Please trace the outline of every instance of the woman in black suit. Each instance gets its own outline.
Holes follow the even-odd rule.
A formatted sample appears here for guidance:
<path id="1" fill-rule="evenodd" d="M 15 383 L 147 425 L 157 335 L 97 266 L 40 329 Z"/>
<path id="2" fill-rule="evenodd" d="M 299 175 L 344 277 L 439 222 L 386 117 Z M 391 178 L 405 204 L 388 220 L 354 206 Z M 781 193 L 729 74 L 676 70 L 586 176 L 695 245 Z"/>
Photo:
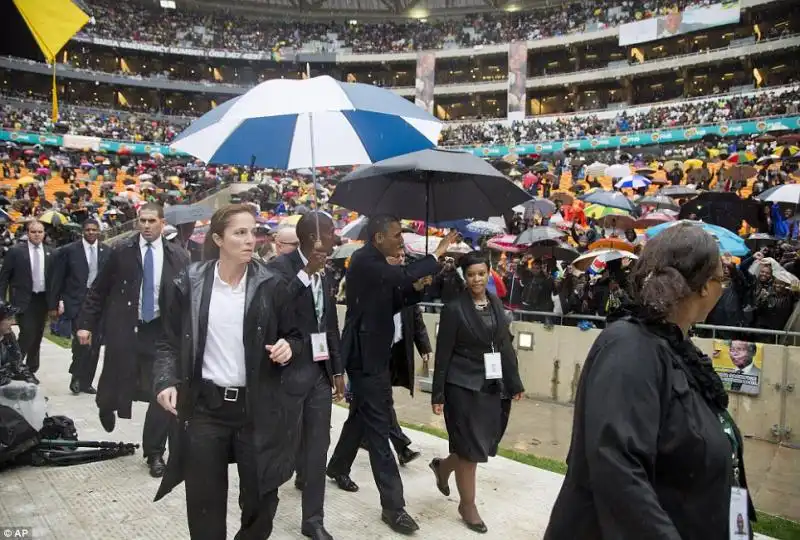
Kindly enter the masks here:
<path id="1" fill-rule="evenodd" d="M 710 360 L 687 337 L 693 324 L 704 321 L 723 293 L 724 274 L 717 241 L 697 225 L 675 225 L 648 242 L 629 279 L 632 301 L 625 312 L 618 311 L 589 351 L 577 389 L 571 447 L 567 458 L 568 472 L 553 509 L 544 540 L 636 540 L 645 539 L 724 540 L 751 535 L 750 522 L 756 518 L 747 490 L 741 434 L 727 410 L 728 396 Z"/>
<path id="2" fill-rule="evenodd" d="M 501 301 L 487 290 L 489 264 L 478 252 L 464 255 L 460 262 L 468 289 L 445 305 L 441 313 L 437 341 L 433 383 L 432 404 L 433 412 L 439 416 L 443 411 L 449 437 L 450 455 L 444 459 L 435 459 L 429 464 L 435 475 L 438 489 L 446 496 L 450 493 L 449 478 L 454 472 L 460 497 L 459 512 L 469 529 L 484 533 L 488 530 L 480 516 L 475 503 L 477 463 L 487 462 L 489 456 L 495 455 L 507 424 L 511 398 L 519 401 L 524 391 L 507 319 Z"/>

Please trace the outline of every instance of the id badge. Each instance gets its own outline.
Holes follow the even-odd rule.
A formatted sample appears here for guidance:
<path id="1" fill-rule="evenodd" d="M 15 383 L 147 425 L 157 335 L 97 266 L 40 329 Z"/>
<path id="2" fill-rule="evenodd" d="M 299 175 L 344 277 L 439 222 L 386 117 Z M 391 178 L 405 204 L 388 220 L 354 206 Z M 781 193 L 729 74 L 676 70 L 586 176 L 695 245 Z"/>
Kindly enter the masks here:
<path id="1" fill-rule="evenodd" d="M 329 360 L 329 354 L 328 350 L 327 337 L 325 333 L 311 333 L 311 342 L 313 354 L 313 361 L 318 362 Z"/>
<path id="2" fill-rule="evenodd" d="M 730 514 L 729 520 L 730 524 L 730 540 L 740 540 L 749 538 L 749 534 L 750 522 L 748 514 L 748 503 L 747 490 L 740 487 L 731 487 Z"/>
<path id="3" fill-rule="evenodd" d="M 489 353 L 484 353 L 485 374 L 486 380 L 491 380 L 502 379 L 503 376 L 502 371 L 501 354 L 498 352 L 493 352 Z"/>

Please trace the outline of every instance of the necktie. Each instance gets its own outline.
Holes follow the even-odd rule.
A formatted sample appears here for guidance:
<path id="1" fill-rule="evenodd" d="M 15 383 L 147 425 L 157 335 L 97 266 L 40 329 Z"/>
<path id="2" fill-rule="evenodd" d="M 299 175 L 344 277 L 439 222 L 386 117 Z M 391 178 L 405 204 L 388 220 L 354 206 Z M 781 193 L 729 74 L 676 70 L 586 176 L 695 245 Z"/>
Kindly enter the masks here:
<path id="1" fill-rule="evenodd" d="M 40 252 L 40 245 L 34 245 L 33 257 L 32 264 L 32 280 L 33 292 L 43 292 L 44 288 L 40 274 L 41 273 Z"/>
<path id="2" fill-rule="evenodd" d="M 314 302 L 316 315 L 318 322 L 321 322 L 324 310 L 323 291 L 321 277 L 319 273 L 315 273 L 312 277 L 312 291 Z"/>
<path id="3" fill-rule="evenodd" d="M 90 287 L 96 278 L 98 269 L 97 262 L 97 256 L 94 245 L 89 245 L 89 272 L 88 276 L 87 287 Z"/>
<path id="4" fill-rule="evenodd" d="M 154 259 L 152 244 L 147 243 L 143 264 L 142 294 L 141 307 L 142 321 L 149 322 L 155 318 L 155 290 Z"/>

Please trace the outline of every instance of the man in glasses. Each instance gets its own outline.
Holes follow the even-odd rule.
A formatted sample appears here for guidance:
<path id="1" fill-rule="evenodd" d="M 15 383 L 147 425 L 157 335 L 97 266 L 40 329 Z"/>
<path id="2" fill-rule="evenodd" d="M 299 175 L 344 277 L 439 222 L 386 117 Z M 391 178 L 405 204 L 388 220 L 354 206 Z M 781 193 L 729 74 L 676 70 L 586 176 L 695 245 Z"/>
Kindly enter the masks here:
<path id="1" fill-rule="evenodd" d="M 275 237 L 275 248 L 278 255 L 288 254 L 293 252 L 299 247 L 299 240 L 294 227 L 284 227 L 277 230 Z"/>

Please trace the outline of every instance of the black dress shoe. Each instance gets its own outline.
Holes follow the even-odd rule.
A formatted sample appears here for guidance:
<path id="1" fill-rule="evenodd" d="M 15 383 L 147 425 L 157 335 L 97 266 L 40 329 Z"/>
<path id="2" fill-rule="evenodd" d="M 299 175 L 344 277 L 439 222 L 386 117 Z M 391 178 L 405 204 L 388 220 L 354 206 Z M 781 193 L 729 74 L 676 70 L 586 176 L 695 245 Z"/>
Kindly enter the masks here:
<path id="1" fill-rule="evenodd" d="M 102 427 L 109 433 L 113 432 L 115 425 L 116 420 L 115 411 L 101 410 L 99 412 L 99 417 Z"/>
<path id="2" fill-rule="evenodd" d="M 148 456 L 147 461 L 150 475 L 155 478 L 159 478 L 163 476 L 166 469 L 166 465 L 163 460 L 163 457 L 159 455 L 155 456 Z"/>
<path id="3" fill-rule="evenodd" d="M 73 376 L 69 385 L 69 388 L 73 395 L 78 395 L 81 391 L 81 386 L 79 381 L 74 377 Z"/>
<path id="4" fill-rule="evenodd" d="M 321 525 L 316 525 L 311 527 L 301 527 L 301 533 L 305 536 L 311 538 L 314 540 L 334 540 L 331 534 Z"/>
<path id="5" fill-rule="evenodd" d="M 404 510 L 395 511 L 385 510 L 382 511 L 382 520 L 389 525 L 392 530 L 401 534 L 410 535 L 419 530 L 419 526 L 409 514 Z"/>
<path id="6" fill-rule="evenodd" d="M 448 496 L 450 495 L 450 488 L 448 483 L 442 482 L 440 474 L 440 469 L 441 459 L 435 458 L 429 463 L 429 468 L 433 471 L 435 475 L 437 488 L 443 495 Z"/>
<path id="7" fill-rule="evenodd" d="M 412 450 L 408 447 L 404 447 L 402 451 L 398 453 L 398 460 L 400 465 L 404 466 L 409 463 L 421 456 L 420 452 Z"/>
<path id="8" fill-rule="evenodd" d="M 82 393 L 94 395 L 95 394 L 97 394 L 97 391 L 93 386 L 89 385 L 90 386 L 83 387 L 81 390 Z"/>
<path id="9" fill-rule="evenodd" d="M 475 532 L 481 533 L 483 534 L 488 532 L 488 528 L 483 521 L 476 523 L 470 523 L 465 520 L 463 521 L 469 529 Z"/>
<path id="10" fill-rule="evenodd" d="M 347 475 L 343 474 L 334 474 L 326 471 L 326 475 L 331 479 L 335 481 L 339 489 L 349 492 L 356 492 L 359 490 L 359 486 Z"/>

